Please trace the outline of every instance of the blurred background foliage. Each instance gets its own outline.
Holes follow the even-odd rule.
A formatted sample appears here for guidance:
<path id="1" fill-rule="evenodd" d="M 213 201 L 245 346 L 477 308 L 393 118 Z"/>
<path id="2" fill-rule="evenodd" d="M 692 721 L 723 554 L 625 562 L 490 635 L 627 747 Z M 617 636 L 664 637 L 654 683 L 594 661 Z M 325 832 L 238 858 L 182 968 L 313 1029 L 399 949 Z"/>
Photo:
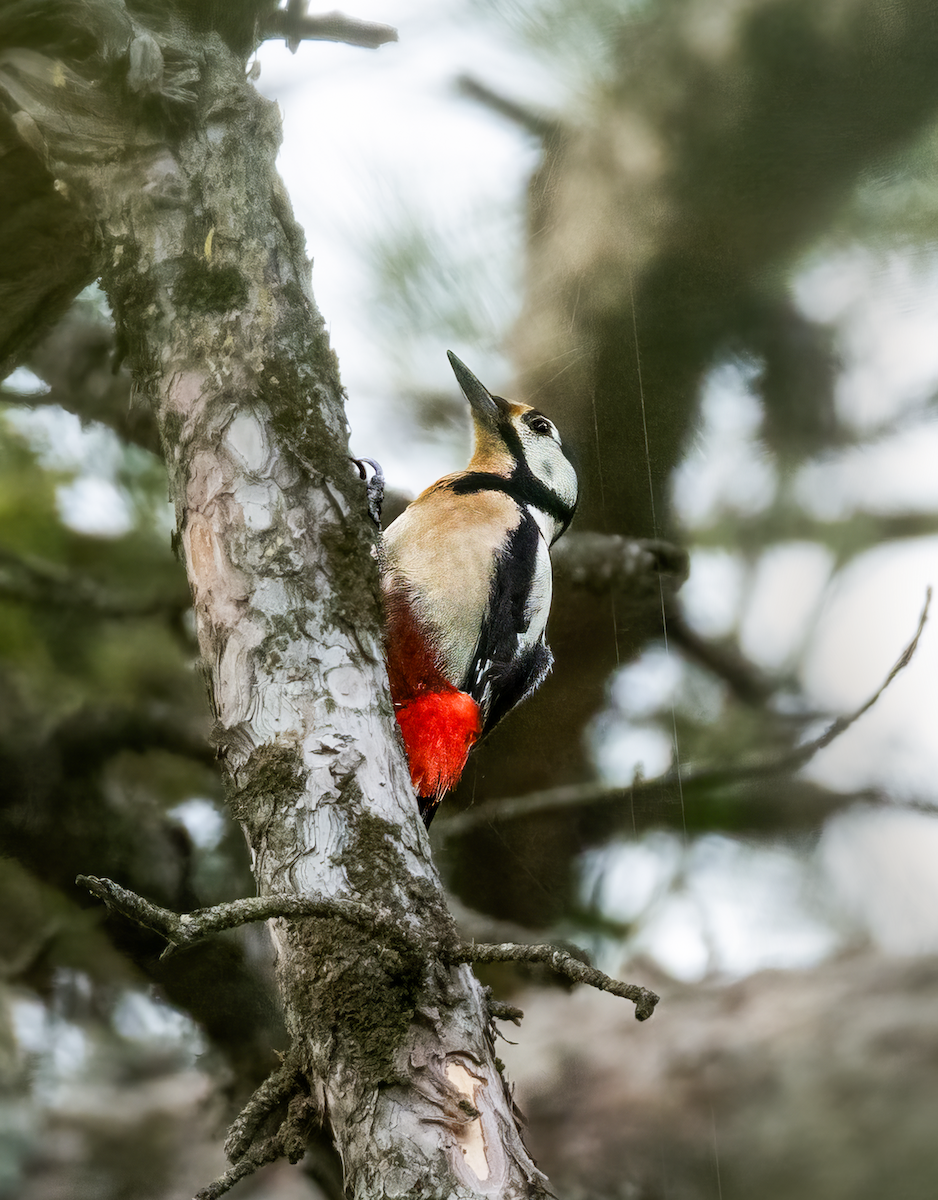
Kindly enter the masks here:
<path id="1" fill-rule="evenodd" d="M 557 669 L 544 689 L 481 748 L 432 829 L 437 854 L 461 922 L 478 936 L 570 937 L 613 973 L 649 980 L 666 996 L 655 1022 L 635 1033 L 588 1001 L 525 998 L 530 1018 L 505 1056 L 521 1084 L 537 1151 L 565 1197 L 710 1197 L 725 1187 L 815 1197 L 932 1196 L 938 1166 L 932 1132 L 938 1092 L 914 1066 L 938 1054 L 936 1000 L 935 639 L 928 628 L 914 661 L 870 713 L 801 771 L 768 769 L 873 693 L 912 634 L 938 559 L 938 159 L 938 4 L 904 0 L 549 0 L 412 2 L 355 14 L 399 23 L 403 40 L 376 59 L 338 48 L 263 49 L 261 84 L 285 109 L 284 175 L 315 260 L 314 285 L 347 377 L 354 452 L 380 458 L 397 492 L 388 508 L 466 460 L 466 418 L 442 352 L 452 346 L 490 387 L 543 407 L 578 451 L 584 498 L 573 532 L 600 531 L 688 549 L 688 582 L 626 595 L 610 580 L 583 589 L 559 570 L 551 634 Z M 102 914 L 73 886 L 76 873 L 107 875 L 178 910 L 250 892 L 252 879 L 205 740 L 210 721 L 152 426 L 117 361 L 106 308 L 92 287 L 2 385 L 0 413 L 0 812 L 0 1196 L 171 1197 L 218 1172 L 211 1139 L 223 1107 L 256 1084 L 283 1045 L 264 930 L 248 930 L 161 962 L 158 938 Z M 245 1194 L 336 1195 L 335 1164 L 311 1154 L 305 1181 L 278 1169 L 240 1186 Z M 502 994 L 533 982 L 494 968 L 489 980 Z M 845 1004 L 855 1039 L 830 1032 Z M 883 954 L 915 956 L 887 970 Z"/>

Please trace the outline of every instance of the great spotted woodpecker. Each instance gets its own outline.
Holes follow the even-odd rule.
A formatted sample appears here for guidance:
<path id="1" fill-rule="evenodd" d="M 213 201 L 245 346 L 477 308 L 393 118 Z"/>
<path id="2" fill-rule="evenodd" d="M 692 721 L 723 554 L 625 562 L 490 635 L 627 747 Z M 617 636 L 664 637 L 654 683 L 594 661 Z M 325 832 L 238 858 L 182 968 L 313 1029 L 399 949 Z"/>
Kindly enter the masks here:
<path id="1" fill-rule="evenodd" d="M 577 479 L 554 424 L 536 409 L 492 395 L 451 351 L 447 356 L 471 409 L 475 439 L 474 452 L 466 470 L 444 477 L 424 491 L 385 532 L 380 555 L 387 624 L 386 643 L 390 689 L 423 819 L 428 828 L 442 796 L 458 782 L 472 746 L 540 685 L 553 665 L 545 634 L 553 589 L 549 548 L 570 524 L 577 503 Z"/>

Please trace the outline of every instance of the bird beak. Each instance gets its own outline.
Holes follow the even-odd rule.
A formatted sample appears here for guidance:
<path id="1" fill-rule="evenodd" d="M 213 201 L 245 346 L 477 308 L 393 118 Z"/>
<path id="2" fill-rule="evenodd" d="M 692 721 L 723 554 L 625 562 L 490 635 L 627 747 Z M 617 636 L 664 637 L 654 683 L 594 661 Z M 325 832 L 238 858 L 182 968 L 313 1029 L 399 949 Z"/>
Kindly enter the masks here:
<path id="1" fill-rule="evenodd" d="M 457 380 L 477 419 L 481 424 L 493 430 L 497 429 L 500 418 L 507 414 L 508 406 L 507 402 L 497 397 L 493 397 L 475 376 L 452 351 L 447 351 L 448 358 Z"/>

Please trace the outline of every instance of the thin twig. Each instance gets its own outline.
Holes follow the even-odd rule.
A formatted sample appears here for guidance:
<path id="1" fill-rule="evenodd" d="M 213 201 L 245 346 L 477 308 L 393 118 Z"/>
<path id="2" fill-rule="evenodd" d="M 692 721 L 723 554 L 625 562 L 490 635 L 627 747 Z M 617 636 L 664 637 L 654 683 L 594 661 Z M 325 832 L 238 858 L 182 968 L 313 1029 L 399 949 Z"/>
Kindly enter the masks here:
<path id="1" fill-rule="evenodd" d="M 506 1021 L 510 1021 L 519 1027 L 524 1015 L 523 1010 L 506 1002 L 497 1000 L 489 996 L 486 1000 L 490 1016 L 494 1019 Z"/>
<path id="2" fill-rule="evenodd" d="M 180 945 L 190 945 L 216 932 L 275 917 L 316 917 L 340 919 L 427 955 L 437 954 L 448 963 L 514 961 L 542 962 L 577 982 L 582 982 L 635 1002 L 637 1019 L 643 1020 L 650 1016 L 659 997 L 644 988 L 615 980 L 578 959 L 560 946 L 439 941 L 430 937 L 416 938 L 392 913 L 376 911 L 354 901 L 279 895 L 246 898 L 185 914 L 176 914 L 107 879 L 79 875 L 75 881 L 116 911 L 165 937 L 168 943 L 163 958 Z M 244 1109 L 245 1129 L 232 1128 L 233 1148 L 238 1149 L 260 1122 L 275 1096 L 287 1095 L 286 1074 L 275 1072 Z"/>
<path id="3" fill-rule="evenodd" d="M 253 1147 L 247 1154 L 215 1180 L 197 1193 L 193 1200 L 215 1200 L 227 1192 L 242 1179 L 254 1173 L 261 1167 L 283 1156 L 283 1143 L 278 1134 Z"/>
<path id="4" fill-rule="evenodd" d="M 458 76 L 456 83 L 457 88 L 462 95 L 481 104 L 541 139 L 545 140 L 560 133 L 564 127 L 560 121 L 535 111 L 531 108 L 496 91 L 483 82 L 468 74 Z"/>
<path id="5" fill-rule="evenodd" d="M 295 1092 L 298 1073 L 298 1068 L 292 1057 L 288 1056 L 284 1061 L 255 1091 L 228 1130 L 224 1148 L 229 1161 L 236 1162 L 241 1160 L 247 1152 L 259 1127 L 266 1117 Z"/>
<path id="6" fill-rule="evenodd" d="M 820 737 L 793 752 L 790 757 L 794 766 L 802 766 L 819 751 L 827 746 L 853 724 L 872 707 L 901 671 L 909 665 L 917 649 L 920 638 L 927 620 L 932 596 L 932 589 L 930 585 L 926 590 L 926 597 L 914 637 L 906 647 L 881 685 L 869 699 L 852 713 L 836 719 Z"/>
<path id="7" fill-rule="evenodd" d="M 272 12 L 264 23 L 263 38 L 284 37 L 291 52 L 295 52 L 301 40 L 323 40 L 351 45 L 363 48 L 376 49 L 385 44 L 399 40 L 397 30 L 392 26 L 355 19 L 338 12 L 327 13 L 314 16 L 305 15 L 297 17 L 282 8 Z"/>
<path id="8" fill-rule="evenodd" d="M 611 786 L 592 781 L 531 792 L 519 797 L 507 797 L 490 801 L 460 813 L 444 816 L 433 824 L 433 835 L 446 839 L 463 836 L 479 827 L 493 823 L 520 819 L 532 815 L 539 815 L 558 810 L 573 810 L 611 802 L 621 802 L 629 790 L 617 785 Z M 633 790 L 636 795 L 642 790 L 652 788 L 656 790 L 666 783 L 666 778 L 636 785 Z"/>
<path id="9" fill-rule="evenodd" d="M 932 591 L 929 586 L 915 634 L 879 688 L 853 712 L 837 718 L 816 738 L 781 755 L 763 762 L 733 767 L 714 768 L 683 774 L 673 771 L 655 779 L 640 781 L 626 787 L 589 782 L 533 792 L 523 796 L 491 801 L 474 809 L 445 818 L 433 827 L 444 838 L 459 837 L 483 824 L 514 820 L 553 811 L 587 809 L 611 803 L 620 803 L 629 795 L 633 800 L 682 784 L 685 792 L 720 787 L 784 775 L 800 770 L 821 750 L 827 747 L 870 709 L 914 656 L 929 613 Z"/>
<path id="10" fill-rule="evenodd" d="M 101 617 L 131 619 L 163 614 L 177 616 L 191 607 L 191 598 L 186 590 L 179 589 L 167 594 L 143 597 L 112 592 L 86 577 L 72 573 L 55 564 L 21 556 L 5 549 L 0 549 L 0 596 L 46 607 L 86 610 Z"/>
<path id="11" fill-rule="evenodd" d="M 400 918 L 387 911 L 376 910 L 351 900 L 328 899 L 318 896 L 271 895 L 245 898 L 184 914 L 174 913 L 107 879 L 79 875 L 76 881 L 114 910 L 163 936 L 168 942 L 163 958 L 180 946 L 190 945 L 218 932 L 254 922 L 280 917 L 315 917 L 340 919 L 413 948 L 433 949 L 429 940 L 418 941 L 401 923 Z"/>
<path id="12" fill-rule="evenodd" d="M 446 955 L 453 962 L 505 962 L 510 961 L 542 963 L 575 982 L 586 984 L 633 1002 L 636 1007 L 635 1016 L 642 1022 L 652 1015 L 659 998 L 655 993 L 640 986 L 618 981 L 582 961 L 563 949 L 546 944 L 526 945 L 514 943 L 495 944 L 463 943 Z"/>

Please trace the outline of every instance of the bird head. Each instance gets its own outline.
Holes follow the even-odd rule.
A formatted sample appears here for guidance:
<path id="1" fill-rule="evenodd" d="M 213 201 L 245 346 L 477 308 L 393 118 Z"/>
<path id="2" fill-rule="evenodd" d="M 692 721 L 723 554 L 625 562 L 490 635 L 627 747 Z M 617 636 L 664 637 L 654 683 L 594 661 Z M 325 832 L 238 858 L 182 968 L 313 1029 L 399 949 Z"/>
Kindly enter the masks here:
<path id="1" fill-rule="evenodd" d="M 448 351 L 448 358 L 461 388 L 471 408 L 475 437 L 474 452 L 467 471 L 494 474 L 510 480 L 526 503 L 551 513 L 557 525 L 556 537 L 569 524 L 576 507 L 578 488 L 575 470 L 566 453 L 556 427 L 543 413 L 528 405 L 513 402 L 492 394 L 452 352 Z"/>

